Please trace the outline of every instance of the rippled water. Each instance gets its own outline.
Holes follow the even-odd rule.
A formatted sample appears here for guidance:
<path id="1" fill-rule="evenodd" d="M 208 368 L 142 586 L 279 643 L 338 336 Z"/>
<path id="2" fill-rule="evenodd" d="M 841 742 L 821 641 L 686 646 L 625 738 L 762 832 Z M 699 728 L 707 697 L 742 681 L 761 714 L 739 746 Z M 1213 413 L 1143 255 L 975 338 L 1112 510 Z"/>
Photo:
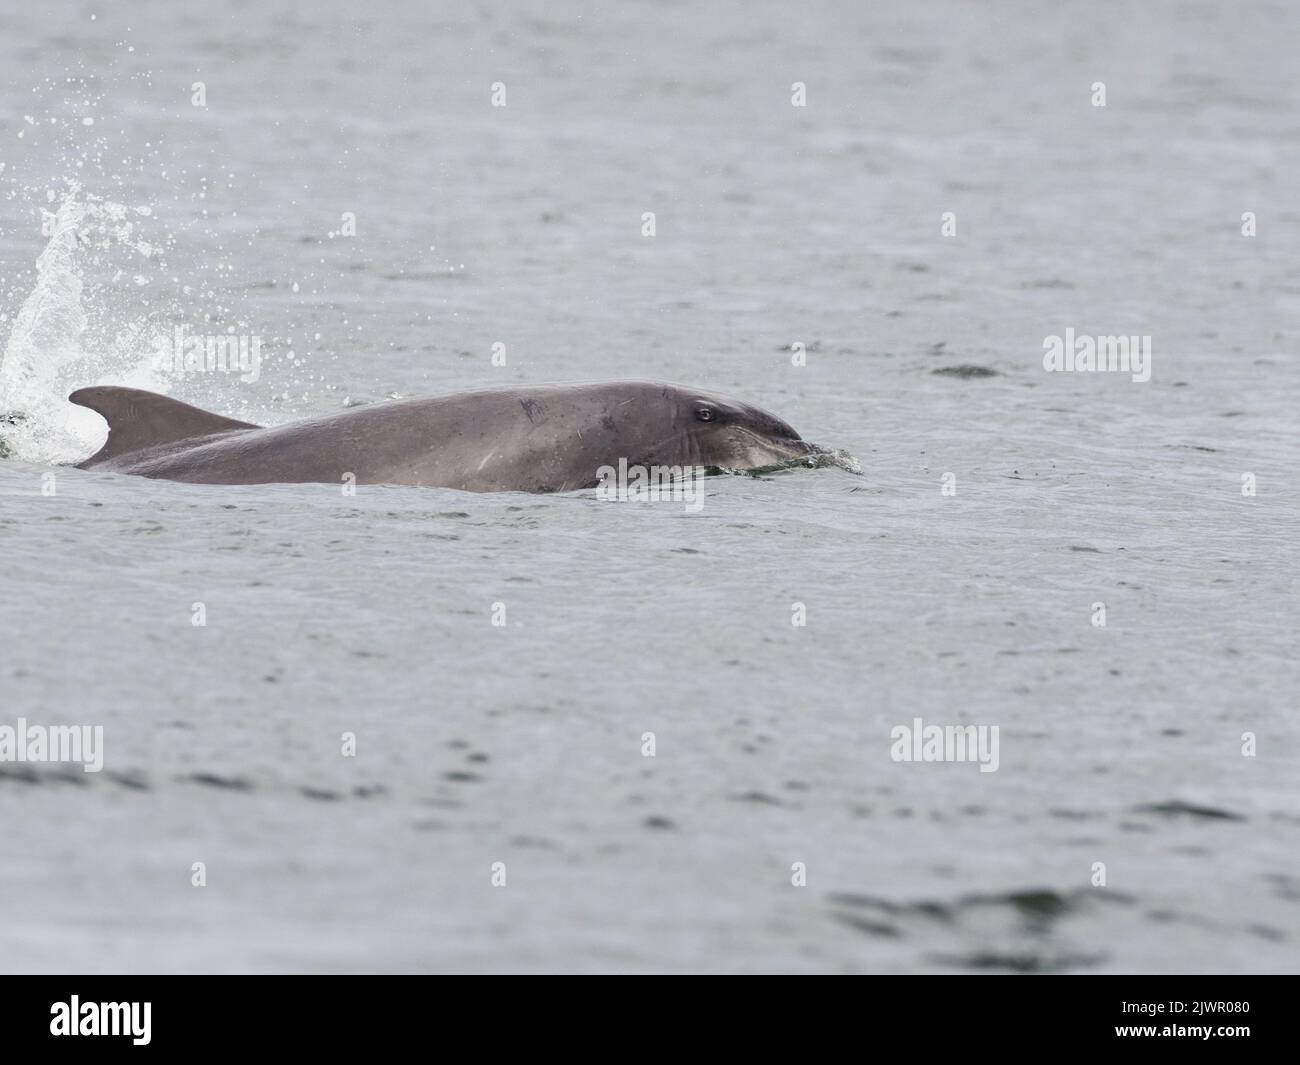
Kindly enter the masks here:
<path id="1" fill-rule="evenodd" d="M 1300 932 L 1297 586 L 1296 251 L 1300 113 L 1293 73 L 1300 32 L 1286 5 L 978 7 L 962 4 L 721 7 L 548 4 L 528 8 L 251 4 L 200 12 L 147 0 L 128 14 L 7 7 L 0 22 L 0 332 L 0 589 L 6 723 L 103 725 L 105 768 L 1 762 L 0 967 L 10 970 L 1296 971 Z M 67 468 L 98 445 L 104 424 L 62 397 L 93 382 L 151 386 L 225 414 L 269 424 L 364 401 L 493 385 L 622 378 L 688 381 L 760 405 L 862 465 L 710 478 L 704 508 L 390 487 L 199 487 Z M 160 376 L 148 362 L 154 339 L 176 326 L 265 338 L 261 378 Z M 1153 336 L 1153 378 L 1043 372 L 1043 338 L 1065 332 Z M 999 769 L 893 761 L 891 729 L 922 721 L 1000 727 Z"/>

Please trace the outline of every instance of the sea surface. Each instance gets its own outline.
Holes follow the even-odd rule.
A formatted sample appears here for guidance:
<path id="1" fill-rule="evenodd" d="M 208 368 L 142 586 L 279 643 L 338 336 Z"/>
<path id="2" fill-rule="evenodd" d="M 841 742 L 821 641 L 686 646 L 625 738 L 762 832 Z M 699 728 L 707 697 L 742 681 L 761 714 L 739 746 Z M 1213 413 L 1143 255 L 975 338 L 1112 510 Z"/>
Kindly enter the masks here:
<path id="1" fill-rule="evenodd" d="M 0 761 L 0 970 L 11 972 L 1300 972 L 1300 417 L 1300 80 L 1300 20 L 1292 3 L 531 3 L 0 3 L 0 722 L 102 726 L 104 768 Z M 104 422 L 64 398 L 91 383 L 138 385 L 263 425 L 400 397 L 536 383 L 623 379 L 682 381 L 762 406 L 862 466 L 710 478 L 703 506 L 376 486 L 192 486 L 72 469 L 103 442 Z M 1151 336 L 1151 375 L 1045 371 L 1043 341 L 1064 333 Z M 255 375 L 162 371 L 151 353 L 177 329 L 261 338 Z M 895 761 L 893 730 L 923 724 L 997 726 L 999 763 Z"/>

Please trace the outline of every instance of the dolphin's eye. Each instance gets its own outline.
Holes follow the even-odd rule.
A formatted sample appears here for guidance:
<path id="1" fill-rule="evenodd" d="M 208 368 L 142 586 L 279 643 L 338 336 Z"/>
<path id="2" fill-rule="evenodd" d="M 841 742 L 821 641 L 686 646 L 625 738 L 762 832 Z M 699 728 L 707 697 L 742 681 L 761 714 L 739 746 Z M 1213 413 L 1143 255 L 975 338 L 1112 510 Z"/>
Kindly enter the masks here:
<path id="1" fill-rule="evenodd" d="M 703 422 L 708 422 L 714 420 L 715 416 L 715 412 L 711 408 L 705 407 L 698 407 L 695 412 L 697 419 Z"/>

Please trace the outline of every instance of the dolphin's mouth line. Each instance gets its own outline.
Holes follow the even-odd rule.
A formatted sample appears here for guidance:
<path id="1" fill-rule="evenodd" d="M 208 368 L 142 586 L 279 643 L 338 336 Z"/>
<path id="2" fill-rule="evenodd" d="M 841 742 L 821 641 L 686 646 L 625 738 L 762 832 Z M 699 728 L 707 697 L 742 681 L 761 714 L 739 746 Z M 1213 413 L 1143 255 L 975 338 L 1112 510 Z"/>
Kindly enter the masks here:
<path id="1" fill-rule="evenodd" d="M 805 441 L 800 436 L 790 437 L 766 435 L 755 431 L 746 426 L 740 425 L 734 425 L 729 427 L 732 432 L 740 434 L 760 443 L 769 446 L 775 445 L 782 446 L 805 447 L 810 448 L 814 446 Z"/>
<path id="2" fill-rule="evenodd" d="M 820 464 L 817 457 L 829 453 L 829 449 L 798 437 L 773 436 L 759 433 L 745 426 L 733 426 L 733 431 L 742 442 L 752 441 L 755 450 L 766 457 L 770 454 L 771 460 L 758 465 L 748 465 L 738 468 L 741 472 L 771 472 L 783 469 L 807 466 L 814 468 Z M 725 470 L 737 468 L 719 465 L 718 469 Z"/>
<path id="3" fill-rule="evenodd" d="M 773 451 L 783 451 L 797 455 L 824 450 L 818 445 L 813 444 L 797 436 L 792 437 L 774 436 L 757 432 L 746 426 L 738 425 L 728 425 L 725 430 L 736 436 L 740 444 L 751 443 L 758 448 Z M 703 427 L 686 430 L 684 435 L 694 440 L 699 440 L 711 431 Z"/>

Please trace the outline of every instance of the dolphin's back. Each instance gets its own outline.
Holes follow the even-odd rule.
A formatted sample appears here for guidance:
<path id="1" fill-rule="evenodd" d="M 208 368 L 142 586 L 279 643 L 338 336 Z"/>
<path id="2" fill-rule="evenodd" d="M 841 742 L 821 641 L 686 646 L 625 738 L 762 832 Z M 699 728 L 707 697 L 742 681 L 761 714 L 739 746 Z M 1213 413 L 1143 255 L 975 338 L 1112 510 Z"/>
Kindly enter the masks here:
<path id="1" fill-rule="evenodd" d="M 617 452 L 613 419 L 601 416 L 609 404 L 599 388 L 542 388 L 494 390 L 434 398 L 386 402 L 267 428 L 225 418 L 151 392 L 111 387 L 81 389 L 69 398 L 102 414 L 111 425 L 108 444 L 80 467 L 196 483 L 225 484 L 298 483 L 390 483 L 448 487 L 479 491 L 505 490 L 552 491 L 592 485 L 603 454 Z"/>

